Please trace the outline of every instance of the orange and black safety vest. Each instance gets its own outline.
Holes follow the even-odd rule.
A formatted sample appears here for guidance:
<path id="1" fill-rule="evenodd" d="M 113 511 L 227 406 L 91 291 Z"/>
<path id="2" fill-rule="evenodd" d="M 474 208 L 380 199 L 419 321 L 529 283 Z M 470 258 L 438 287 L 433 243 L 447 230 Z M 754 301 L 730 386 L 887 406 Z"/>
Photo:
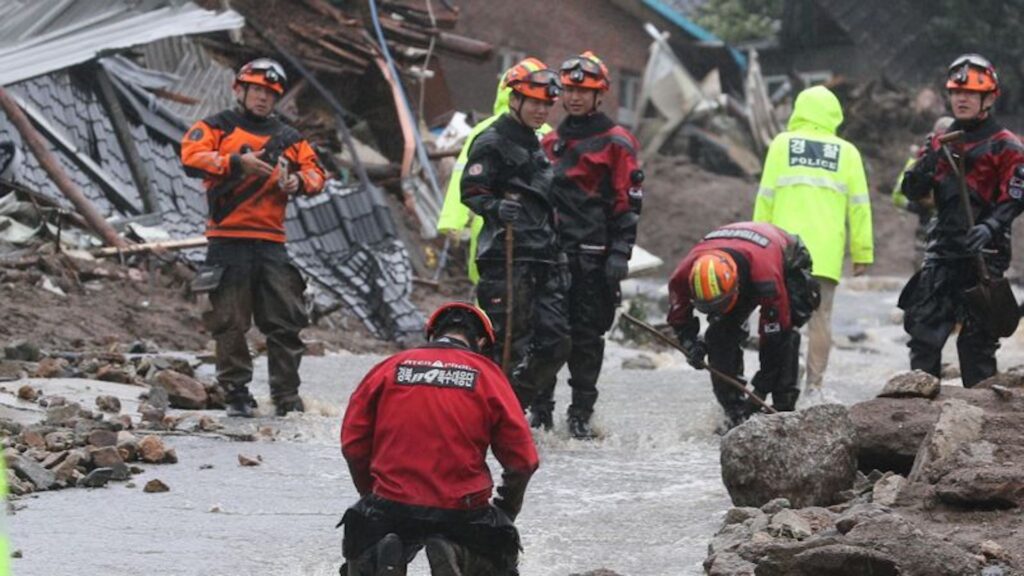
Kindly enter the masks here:
<path id="1" fill-rule="evenodd" d="M 208 238 L 241 238 L 285 242 L 284 220 L 288 196 L 279 188 L 279 158 L 285 158 L 289 173 L 297 174 L 300 180 L 300 193 L 310 195 L 319 193 L 325 184 L 325 174 L 312 147 L 295 130 L 275 117 L 258 119 L 231 109 L 196 122 L 183 137 L 181 154 L 186 173 L 204 179 L 210 212 L 206 232 Z M 270 177 L 242 174 L 241 154 L 264 150 L 260 159 L 275 167 Z"/>

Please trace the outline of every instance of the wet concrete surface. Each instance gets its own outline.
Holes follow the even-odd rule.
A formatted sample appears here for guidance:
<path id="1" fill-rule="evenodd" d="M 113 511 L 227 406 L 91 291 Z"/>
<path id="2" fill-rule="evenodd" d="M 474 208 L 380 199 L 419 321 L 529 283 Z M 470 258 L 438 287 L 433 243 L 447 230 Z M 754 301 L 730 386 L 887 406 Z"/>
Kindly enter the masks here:
<path id="1" fill-rule="evenodd" d="M 164 440 L 178 451 L 178 465 L 149 465 L 128 484 L 116 482 L 103 489 L 74 489 L 40 494 L 16 501 L 17 512 L 8 522 L 13 548 L 23 552 L 12 567 L 18 576 L 108 575 L 335 575 L 341 560 L 341 532 L 334 527 L 346 507 L 357 499 L 337 442 L 345 402 L 360 378 L 380 357 L 337 355 L 304 360 L 302 372 L 309 413 L 281 418 L 262 417 L 252 421 L 225 420 L 230 432 L 258 438 L 251 442 L 230 441 L 222 437 L 166 436 Z M 609 346 L 595 421 L 602 438 L 594 442 L 571 440 L 561 414 L 570 396 L 563 377 L 556 394 L 558 418 L 553 432 L 536 434 L 543 464 L 530 486 L 519 523 L 525 549 L 520 570 L 525 575 L 564 575 L 604 567 L 626 575 L 699 575 L 708 542 L 731 503 L 719 477 L 718 438 L 713 431 L 720 417 L 706 373 L 695 371 L 671 353 L 654 355 L 658 370 L 621 370 L 621 362 L 640 353 L 613 344 Z M 907 367 L 905 336 L 893 313 L 897 291 L 890 285 L 854 285 L 840 289 L 836 306 L 836 343 L 826 380 L 826 399 L 849 404 L 873 397 L 892 374 Z M 1016 336 L 1006 341 L 999 357 L 1003 368 L 1024 362 L 1024 347 Z M 263 406 L 269 405 L 264 362 L 259 361 L 253 390 Z M 142 485 L 157 477 L 171 488 L 166 494 L 143 494 Z M 240 467 L 238 454 L 263 457 L 260 467 Z M 410 575 L 430 573 L 422 556 L 410 568 Z M 756 354 L 747 352 L 748 377 L 757 364 Z M 955 349 L 951 342 L 949 360 L 955 361 Z M 259 432 L 262 427 L 273 431 L 269 437 Z"/>

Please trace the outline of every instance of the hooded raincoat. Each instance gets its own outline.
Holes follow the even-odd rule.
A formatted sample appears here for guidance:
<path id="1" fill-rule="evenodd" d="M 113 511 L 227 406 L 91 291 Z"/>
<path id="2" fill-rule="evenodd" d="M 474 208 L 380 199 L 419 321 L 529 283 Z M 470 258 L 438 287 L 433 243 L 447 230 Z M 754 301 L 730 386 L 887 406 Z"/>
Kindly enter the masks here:
<path id="1" fill-rule="evenodd" d="M 841 276 L 847 233 L 849 227 L 849 248 L 853 263 L 868 264 L 873 262 L 872 218 L 866 178 L 860 154 L 855 146 L 835 134 L 843 119 L 843 113 L 837 97 L 825 87 L 817 86 L 803 91 L 797 98 L 787 131 L 776 136 L 769 148 L 755 205 L 753 221 L 772 223 L 801 238 L 812 255 L 814 275 L 838 281 Z"/>

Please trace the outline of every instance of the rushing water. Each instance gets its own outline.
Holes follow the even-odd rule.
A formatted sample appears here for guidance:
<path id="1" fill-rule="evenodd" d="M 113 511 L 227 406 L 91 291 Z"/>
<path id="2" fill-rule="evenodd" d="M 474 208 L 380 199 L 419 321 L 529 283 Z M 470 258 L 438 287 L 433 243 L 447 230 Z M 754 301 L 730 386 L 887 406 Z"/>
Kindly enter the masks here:
<path id="1" fill-rule="evenodd" d="M 268 424 L 277 430 L 275 438 L 243 443 L 203 437 L 166 437 L 181 461 L 173 466 L 149 466 L 132 480 L 134 487 L 116 482 L 103 489 L 57 491 L 18 501 L 18 513 L 8 520 L 14 547 L 24 554 L 12 564 L 17 576 L 108 575 L 335 575 L 340 561 L 340 531 L 334 527 L 342 511 L 357 498 L 337 443 L 344 404 L 361 376 L 379 357 L 337 355 L 303 361 L 304 392 L 313 413 L 243 424 L 254 428 Z M 604 567 L 626 575 L 699 575 L 708 542 L 731 503 L 719 477 L 718 440 L 713 431 L 718 415 L 706 373 L 696 372 L 668 353 L 656 357 L 660 369 L 651 371 L 621 370 L 621 361 L 637 352 L 610 345 L 595 422 L 603 438 L 592 443 L 569 439 L 562 420 L 553 432 L 536 436 L 543 464 L 530 485 L 519 523 L 525 548 L 520 569 L 524 575 L 564 575 Z M 834 351 L 826 384 L 831 399 L 849 404 L 873 396 L 889 375 L 907 365 L 903 334 L 891 317 L 896 292 L 842 290 L 837 297 L 836 332 L 839 348 Z M 1004 366 L 1022 362 L 1021 346 L 1014 340 L 1000 354 Z M 140 488 L 152 477 L 165 481 L 171 492 L 145 495 Z M 260 362 L 254 391 L 266 402 L 265 363 Z M 239 467 L 238 454 L 263 457 L 259 467 Z M 567 406 L 568 387 L 562 382 L 556 395 L 559 413 Z M 410 568 L 410 575 L 430 573 L 421 554 Z M 867 339 L 851 346 L 845 336 L 862 332 Z M 756 355 L 748 352 L 747 367 L 756 366 Z"/>

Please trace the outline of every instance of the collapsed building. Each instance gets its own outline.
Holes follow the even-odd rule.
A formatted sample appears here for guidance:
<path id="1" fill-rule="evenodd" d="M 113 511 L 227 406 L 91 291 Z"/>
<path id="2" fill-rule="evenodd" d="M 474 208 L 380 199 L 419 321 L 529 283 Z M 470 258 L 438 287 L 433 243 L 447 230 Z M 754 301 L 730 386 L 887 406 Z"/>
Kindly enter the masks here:
<path id="1" fill-rule="evenodd" d="M 312 285 L 319 314 L 347 306 L 379 339 L 401 339 L 420 330 L 424 318 L 409 299 L 416 273 L 398 218 L 412 217 L 423 231 L 433 230 L 441 199 L 438 183 L 398 77 L 425 64 L 437 37 L 437 49 L 473 57 L 487 56 L 488 45 L 448 33 L 428 34 L 426 28 L 451 26 L 457 13 L 441 8 L 436 18 L 402 2 L 385 2 L 372 16 L 380 35 L 370 37 L 359 13 L 350 14 L 323 0 L 284 2 L 237 1 L 198 4 L 171 0 L 102 0 L 86 3 L 63 0 L 10 0 L 0 4 L 0 83 L 41 136 L 61 169 L 97 212 L 124 236 L 138 242 L 201 237 L 208 204 L 199 180 L 186 177 L 179 158 L 179 142 L 188 126 L 196 120 L 233 105 L 231 86 L 236 65 L 262 54 L 282 60 L 293 80 L 279 104 L 279 113 L 310 137 L 331 175 L 325 193 L 289 204 L 286 224 L 289 252 Z M 33 201 L 73 214 L 74 208 L 51 175 L 26 146 L 25 137 L 12 123 L 0 123 L 0 141 L 21 154 L 7 154 L 3 187 L 31 197 Z M 401 166 L 390 180 L 404 191 L 397 203 L 369 174 L 393 164 Z M 201 248 L 181 252 L 194 263 L 203 257 Z"/>

